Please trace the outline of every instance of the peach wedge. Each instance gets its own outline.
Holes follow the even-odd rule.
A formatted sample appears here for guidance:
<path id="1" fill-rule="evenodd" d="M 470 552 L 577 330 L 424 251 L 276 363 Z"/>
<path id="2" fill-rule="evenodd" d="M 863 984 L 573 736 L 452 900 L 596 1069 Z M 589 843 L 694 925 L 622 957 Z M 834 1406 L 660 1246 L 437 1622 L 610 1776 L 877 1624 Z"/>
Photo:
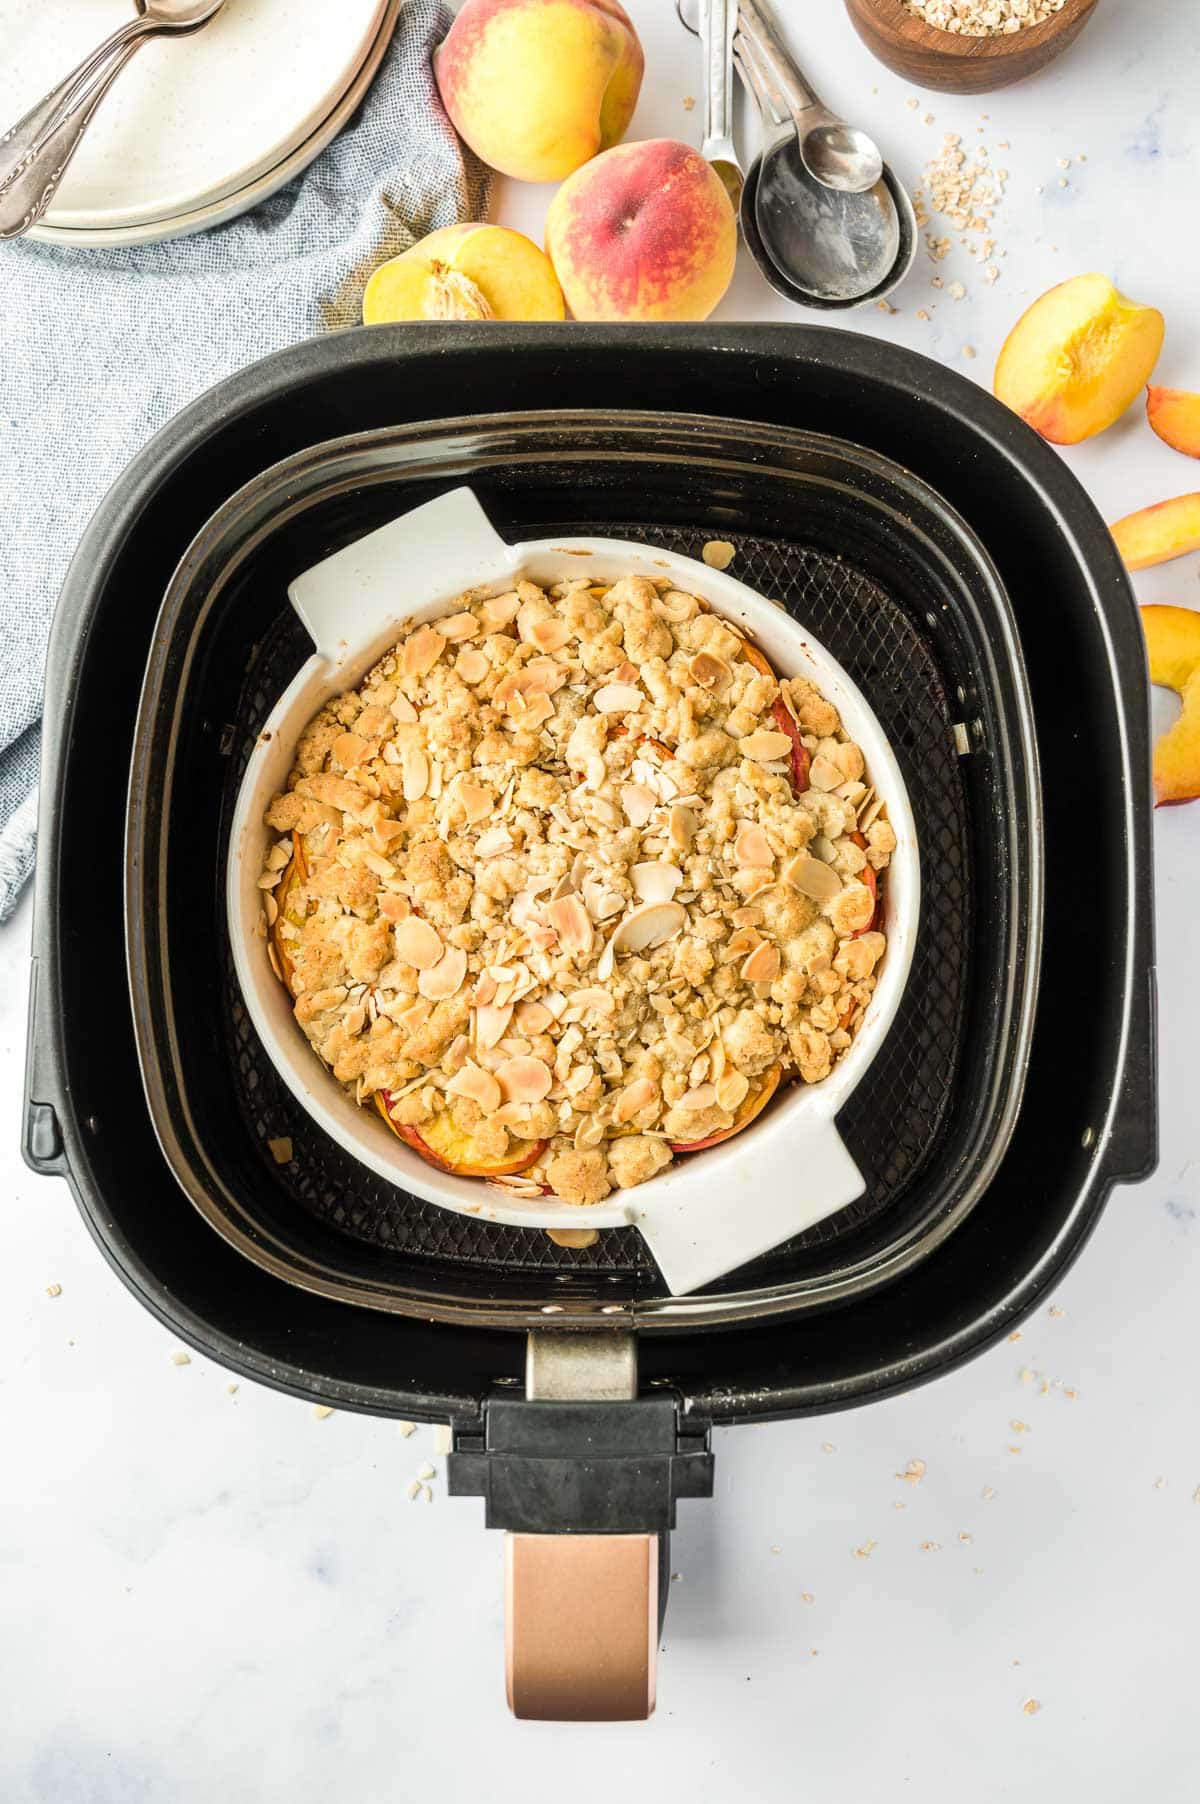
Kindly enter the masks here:
<path id="1" fill-rule="evenodd" d="M 565 309 L 562 292 L 549 259 L 537 245 L 517 231 L 493 225 L 468 223 L 437 230 L 373 271 L 363 296 L 363 321 L 367 326 L 393 321 L 498 319 L 520 321 L 562 321 Z"/>
<path id="2" fill-rule="evenodd" d="M 1200 611 L 1165 605 L 1145 605 L 1141 611 L 1148 653 L 1151 682 L 1177 691 L 1184 705 L 1179 719 L 1155 745 L 1153 767 L 1156 805 L 1179 803 L 1200 797 Z"/>
<path id="3" fill-rule="evenodd" d="M 1110 529 L 1126 568 L 1134 571 L 1177 558 L 1200 548 L 1200 493 L 1194 492 L 1169 499 L 1137 511 L 1115 522 Z"/>
<path id="4" fill-rule="evenodd" d="M 1102 274 L 1079 275 L 1049 290 L 1029 307 L 1009 334 L 1001 350 L 994 374 L 994 393 L 1046 439 L 1057 444 L 1073 444 L 1099 433 L 1118 419 L 1147 383 L 1161 350 L 1165 323 L 1158 310 L 1129 300 Z"/>
<path id="5" fill-rule="evenodd" d="M 1200 458 L 1200 393 L 1150 385 L 1147 390 L 1146 410 L 1148 423 L 1160 439 L 1172 448 L 1192 457 Z"/>

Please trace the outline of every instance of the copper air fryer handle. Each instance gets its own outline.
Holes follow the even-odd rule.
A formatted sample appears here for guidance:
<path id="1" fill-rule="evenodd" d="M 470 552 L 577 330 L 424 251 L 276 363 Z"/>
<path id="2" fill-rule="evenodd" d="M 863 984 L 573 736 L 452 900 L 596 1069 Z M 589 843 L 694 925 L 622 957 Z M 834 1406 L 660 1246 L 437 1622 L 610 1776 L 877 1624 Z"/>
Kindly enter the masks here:
<path id="1" fill-rule="evenodd" d="M 509 1534 L 506 1539 L 506 1682 L 509 1707 L 517 1718 L 559 1721 L 629 1721 L 646 1719 L 654 1712 L 659 1601 L 659 1538 L 655 1535 Z"/>

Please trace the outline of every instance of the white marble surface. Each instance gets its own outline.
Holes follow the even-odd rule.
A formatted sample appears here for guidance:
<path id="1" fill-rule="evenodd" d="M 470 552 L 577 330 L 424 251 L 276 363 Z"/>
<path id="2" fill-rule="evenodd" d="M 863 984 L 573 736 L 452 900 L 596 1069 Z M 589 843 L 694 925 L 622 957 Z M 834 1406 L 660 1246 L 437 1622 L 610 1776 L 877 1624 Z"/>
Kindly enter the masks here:
<path id="1" fill-rule="evenodd" d="M 65 1188 L 28 1175 L 17 1156 L 29 904 L 0 938 L 0 1167 L 5 1217 L 0 1279 L 0 1799 L 6 1804 L 236 1804 L 549 1798 L 566 1785 L 580 1804 L 622 1795 L 824 1801 L 1068 1799 L 1179 1804 L 1196 1796 L 1195 1599 L 1200 1578 L 1200 1482 L 1195 1325 L 1200 1304 L 1200 1172 L 1195 1098 L 1200 807 L 1165 812 L 1155 820 L 1162 1017 L 1162 1168 L 1146 1185 L 1118 1193 L 1053 1308 L 968 1369 L 923 1390 L 838 1419 L 719 1433 L 715 1502 L 683 1505 L 655 1722 L 600 1730 L 514 1724 L 501 1696 L 500 1545 L 482 1530 L 480 1504 L 448 1502 L 429 1430 L 405 1441 L 391 1424 L 339 1414 L 318 1422 L 306 1406 L 229 1378 L 202 1358 L 173 1365 L 174 1342 L 125 1294 L 88 1239 Z M 803 37 L 813 75 L 833 102 L 862 117 L 909 180 L 943 128 L 1005 140 L 1011 183 L 995 236 L 1009 253 L 991 290 L 956 259 L 941 272 L 969 283 L 959 304 L 930 289 L 924 260 L 887 317 L 873 311 L 847 322 L 959 362 L 972 342 L 981 381 L 1018 308 L 1056 278 L 1095 267 L 1164 309 L 1170 322 L 1160 379 L 1200 387 L 1195 220 L 1200 44 L 1185 0 L 1107 0 L 1072 54 L 1044 78 L 977 102 L 919 97 L 867 59 L 834 0 L 809 0 Z M 1134 415 L 1070 460 L 1109 514 L 1197 485 L 1194 468 L 1161 446 Z M 681 106 L 699 82 L 666 0 L 632 0 L 651 63 L 637 133 L 699 136 L 699 114 Z M 1200 603 L 1195 558 L 1137 579 L 1141 597 Z M 745 266 L 723 311 L 728 318 L 785 316 Z M 540 194 L 501 195 L 500 217 L 537 228 Z M 437 1467 L 432 1506 L 407 1501 L 406 1485 L 426 1457 Z M 919 1485 L 895 1477 L 914 1458 L 927 1462 Z M 1086 153 L 1059 190 L 1057 158 Z"/>

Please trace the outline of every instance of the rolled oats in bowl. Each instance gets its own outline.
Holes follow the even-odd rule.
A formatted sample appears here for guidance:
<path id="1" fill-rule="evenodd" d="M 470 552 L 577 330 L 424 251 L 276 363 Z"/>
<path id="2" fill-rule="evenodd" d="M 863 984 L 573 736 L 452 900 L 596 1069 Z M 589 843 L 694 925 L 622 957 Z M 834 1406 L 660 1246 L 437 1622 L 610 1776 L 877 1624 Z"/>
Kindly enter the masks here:
<path id="1" fill-rule="evenodd" d="M 469 591 L 438 621 L 408 627 L 358 687 L 324 706 L 302 734 L 287 786 L 265 813 L 274 839 L 261 878 L 271 961 L 313 1050 L 351 1095 L 439 1170 L 489 1179 L 518 1196 L 587 1205 L 652 1178 L 675 1159 L 727 1139 L 754 1120 L 784 1083 L 819 1084 L 853 1044 L 883 957 L 881 879 L 897 842 L 885 806 L 835 708 L 806 677 L 778 680 L 762 653 L 696 596 L 637 574 L 614 581 L 521 582 L 504 594 Z"/>

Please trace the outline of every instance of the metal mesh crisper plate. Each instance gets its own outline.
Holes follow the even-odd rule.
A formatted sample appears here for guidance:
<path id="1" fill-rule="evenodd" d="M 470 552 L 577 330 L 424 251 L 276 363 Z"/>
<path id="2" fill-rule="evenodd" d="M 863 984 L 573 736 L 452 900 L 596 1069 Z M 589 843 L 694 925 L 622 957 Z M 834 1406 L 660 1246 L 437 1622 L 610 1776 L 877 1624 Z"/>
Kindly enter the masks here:
<path id="1" fill-rule="evenodd" d="M 849 564 L 790 542 L 739 535 L 736 574 L 751 587 L 781 602 L 842 662 L 877 714 L 905 774 L 922 856 L 922 915 L 906 998 L 865 1083 L 849 1098 L 838 1122 L 868 1185 L 861 1199 L 743 1270 L 738 1283 L 771 1283 L 796 1270 L 797 1259 L 854 1229 L 908 1191 L 936 1151 L 951 1095 L 968 989 L 969 885 L 966 808 L 947 697 L 931 651 L 907 614 L 874 582 Z M 352 1236 L 391 1253 L 529 1271 L 566 1266 L 652 1279 L 653 1264 L 636 1229 L 611 1230 L 587 1251 L 560 1249 L 542 1232 L 457 1215 L 391 1186 L 349 1157 L 312 1122 L 277 1075 L 245 1013 L 226 946 L 227 1018 L 236 1068 L 236 1093 L 244 1121 L 273 1177 L 296 1203 Z M 243 691 L 232 743 L 227 801 L 235 794 L 260 725 L 311 646 L 294 616 L 286 610 L 265 641 Z M 705 534 L 629 522 L 605 525 L 606 533 L 698 557 Z M 596 526 L 557 521 L 528 531 L 529 538 L 594 531 Z M 284 1166 L 274 1164 L 266 1143 L 285 1135 L 292 1140 L 293 1158 Z"/>

